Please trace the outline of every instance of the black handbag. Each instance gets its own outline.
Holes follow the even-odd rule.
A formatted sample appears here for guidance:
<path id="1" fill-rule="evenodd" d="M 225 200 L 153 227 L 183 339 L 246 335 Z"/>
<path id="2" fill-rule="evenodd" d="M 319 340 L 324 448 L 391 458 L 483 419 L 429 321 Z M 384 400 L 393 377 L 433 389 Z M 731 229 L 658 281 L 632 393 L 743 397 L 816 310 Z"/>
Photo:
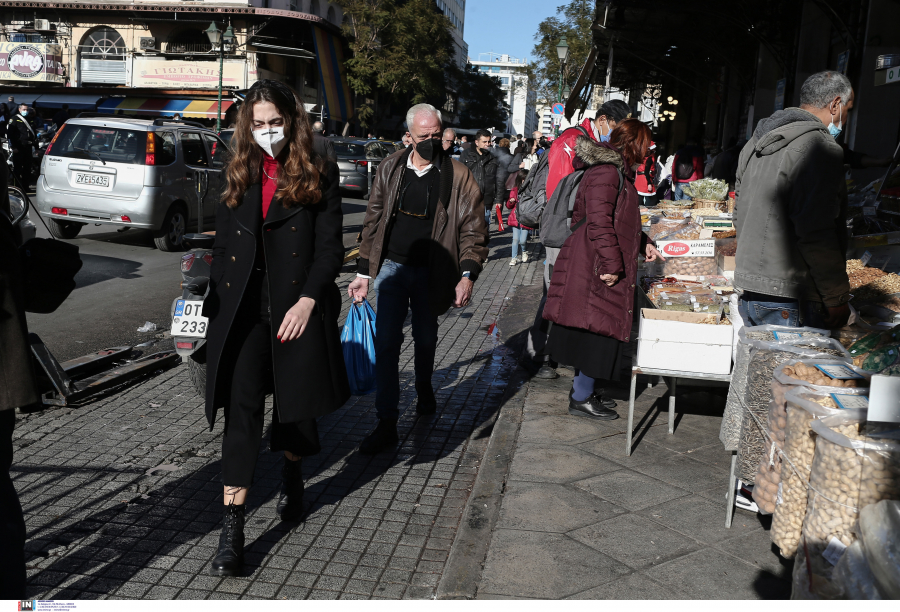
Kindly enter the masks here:
<path id="1" fill-rule="evenodd" d="M 58 240 L 33 238 L 19 248 L 20 265 L 22 269 L 23 291 L 26 312 L 47 314 L 55 312 L 76 287 L 74 278 L 83 265 L 77 246 Z"/>

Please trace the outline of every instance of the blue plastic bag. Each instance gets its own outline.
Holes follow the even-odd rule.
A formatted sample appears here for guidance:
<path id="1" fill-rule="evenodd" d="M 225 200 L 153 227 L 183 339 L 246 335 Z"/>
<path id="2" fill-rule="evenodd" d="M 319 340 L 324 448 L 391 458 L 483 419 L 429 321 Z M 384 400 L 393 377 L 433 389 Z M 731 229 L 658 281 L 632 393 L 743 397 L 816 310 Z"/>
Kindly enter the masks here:
<path id="1" fill-rule="evenodd" d="M 376 387 L 375 364 L 375 341 L 376 329 L 375 324 L 376 314 L 369 303 L 365 301 L 361 304 L 351 306 L 341 336 L 342 349 L 348 375 L 351 392 L 355 395 L 365 395 L 374 391 Z"/>

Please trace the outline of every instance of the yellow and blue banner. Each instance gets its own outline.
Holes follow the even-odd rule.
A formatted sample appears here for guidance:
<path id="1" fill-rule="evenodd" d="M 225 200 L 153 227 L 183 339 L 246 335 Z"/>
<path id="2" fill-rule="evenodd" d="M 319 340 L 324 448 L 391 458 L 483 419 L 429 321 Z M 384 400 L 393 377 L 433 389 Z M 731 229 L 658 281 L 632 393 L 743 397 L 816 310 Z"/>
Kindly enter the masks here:
<path id="1" fill-rule="evenodd" d="M 329 118 L 339 121 L 349 121 L 354 115 L 353 100 L 347 81 L 342 46 L 340 40 L 334 35 L 318 27 L 313 27 L 314 39 L 321 86 L 323 90 Z"/>

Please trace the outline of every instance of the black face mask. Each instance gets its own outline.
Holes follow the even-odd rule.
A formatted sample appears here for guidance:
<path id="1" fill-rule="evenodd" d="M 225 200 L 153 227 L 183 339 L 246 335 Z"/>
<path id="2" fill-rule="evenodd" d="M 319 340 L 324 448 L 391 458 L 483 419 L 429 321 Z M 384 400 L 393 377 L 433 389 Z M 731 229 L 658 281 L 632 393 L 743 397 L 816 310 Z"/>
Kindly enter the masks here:
<path id="1" fill-rule="evenodd" d="M 442 145 L 439 138 L 430 138 L 426 140 L 418 143 L 415 146 L 416 151 L 420 157 L 430 163 L 443 152 Z"/>

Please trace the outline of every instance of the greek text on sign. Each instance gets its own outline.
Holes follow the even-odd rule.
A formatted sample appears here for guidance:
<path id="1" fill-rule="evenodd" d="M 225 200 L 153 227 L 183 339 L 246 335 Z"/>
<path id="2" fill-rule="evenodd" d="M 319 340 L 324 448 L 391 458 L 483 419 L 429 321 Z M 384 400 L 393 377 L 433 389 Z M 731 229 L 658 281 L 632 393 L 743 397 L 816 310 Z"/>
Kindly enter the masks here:
<path id="1" fill-rule="evenodd" d="M 687 256 L 698 257 L 713 257 L 715 254 L 715 240 L 689 240 L 679 241 L 661 241 L 657 242 L 657 247 L 665 257 L 682 257 Z"/>

